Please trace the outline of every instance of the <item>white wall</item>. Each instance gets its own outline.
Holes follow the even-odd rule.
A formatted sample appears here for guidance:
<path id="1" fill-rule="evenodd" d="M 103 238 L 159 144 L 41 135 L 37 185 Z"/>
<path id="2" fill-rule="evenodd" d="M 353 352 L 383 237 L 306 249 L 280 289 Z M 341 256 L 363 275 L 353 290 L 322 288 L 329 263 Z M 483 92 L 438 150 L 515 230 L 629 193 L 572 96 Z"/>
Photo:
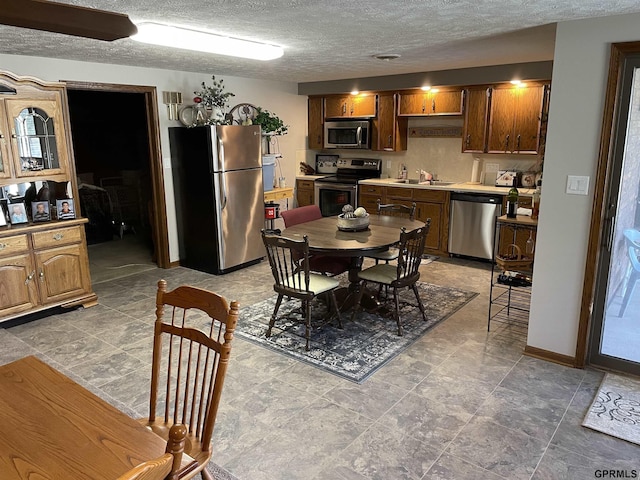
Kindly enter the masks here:
<path id="1" fill-rule="evenodd" d="M 169 149 L 168 128 L 172 126 L 181 126 L 180 122 L 168 120 L 165 106 L 162 102 L 162 91 L 178 91 L 182 92 L 185 103 L 192 103 L 193 92 L 199 90 L 203 81 L 211 86 L 211 75 L 216 75 L 217 80 L 224 79 L 225 89 L 236 95 L 229 100 L 230 108 L 239 103 L 249 103 L 274 112 L 290 127 L 288 134 L 279 138 L 280 151 L 283 155 L 281 166 L 284 175 L 291 186 L 298 170 L 296 158 L 303 158 L 306 145 L 307 118 L 306 113 L 306 97 L 297 95 L 297 83 L 266 81 L 221 75 L 216 72 L 204 73 L 194 73 L 71 61 L 46 58 L 18 56 L 0 54 L 0 69 L 19 75 L 33 76 L 50 81 L 67 80 L 134 85 L 155 86 L 157 90 L 160 127 L 169 235 L 170 261 L 178 261 L 179 255 Z"/>
<path id="2" fill-rule="evenodd" d="M 528 345 L 568 356 L 575 355 L 582 292 L 596 169 L 601 133 L 601 126 L 608 69 L 610 43 L 640 40 L 640 14 L 559 23 L 557 28 L 549 120 L 540 216 L 536 250 L 536 258 L 528 340 Z M 568 174 L 591 176 L 590 188 L 587 196 L 566 195 L 565 191 Z"/>

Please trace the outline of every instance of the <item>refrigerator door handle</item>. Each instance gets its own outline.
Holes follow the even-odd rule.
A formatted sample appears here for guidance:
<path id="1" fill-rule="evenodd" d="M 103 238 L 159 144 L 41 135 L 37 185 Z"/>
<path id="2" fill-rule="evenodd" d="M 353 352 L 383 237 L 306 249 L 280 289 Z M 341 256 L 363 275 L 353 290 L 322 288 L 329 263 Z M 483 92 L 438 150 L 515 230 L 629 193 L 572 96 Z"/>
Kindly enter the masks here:
<path id="1" fill-rule="evenodd" d="M 224 144 L 221 138 L 218 136 L 218 161 L 221 173 L 220 179 L 221 183 L 221 193 L 222 201 L 221 210 L 225 209 L 227 204 L 226 183 L 225 169 L 224 148 Z"/>

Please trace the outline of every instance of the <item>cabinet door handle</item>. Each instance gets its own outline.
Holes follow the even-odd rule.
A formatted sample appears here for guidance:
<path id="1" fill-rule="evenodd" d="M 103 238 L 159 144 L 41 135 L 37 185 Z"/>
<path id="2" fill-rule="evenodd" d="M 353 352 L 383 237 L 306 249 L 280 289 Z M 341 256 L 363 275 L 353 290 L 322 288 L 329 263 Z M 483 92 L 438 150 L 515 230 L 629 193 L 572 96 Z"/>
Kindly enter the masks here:
<path id="1" fill-rule="evenodd" d="M 346 114 L 346 103 L 345 101 L 342 105 L 342 113 L 343 115 Z"/>
<path id="2" fill-rule="evenodd" d="M 354 113 L 354 104 L 352 103 L 350 107 L 350 114 L 353 115 Z"/>
<path id="3" fill-rule="evenodd" d="M 510 136 L 508 133 L 505 137 L 505 146 L 504 151 L 507 152 L 508 150 L 508 148 Z"/>
<path id="4" fill-rule="evenodd" d="M 516 151 L 520 151 L 520 145 L 521 135 L 519 134 L 517 135 L 516 144 Z"/>
<path id="5" fill-rule="evenodd" d="M 392 147 L 392 135 L 389 135 L 388 138 L 388 146 L 391 147 Z"/>
<path id="6" fill-rule="evenodd" d="M 28 285 L 35 275 L 35 270 L 29 274 L 25 280 L 25 285 Z"/>
<path id="7" fill-rule="evenodd" d="M 44 278 L 45 274 L 43 270 L 40 270 L 39 277 L 40 281 L 43 282 L 44 282 Z"/>
<path id="8" fill-rule="evenodd" d="M 422 108 L 422 113 L 425 113 L 426 109 L 426 98 L 423 99 Z"/>
<path id="9" fill-rule="evenodd" d="M 432 99 L 432 112 L 435 113 L 436 109 L 436 104 L 435 99 Z"/>
<path id="10" fill-rule="evenodd" d="M 64 238 L 64 234 L 60 233 L 57 233 L 52 236 L 53 240 L 58 241 L 62 240 Z"/>
<path id="11" fill-rule="evenodd" d="M 4 243 L 0 243 L 0 251 L 4 249 L 9 246 L 8 244 Z"/>
<path id="12" fill-rule="evenodd" d="M 466 142 L 465 140 L 466 148 L 469 148 L 470 144 L 470 135 L 469 133 L 466 137 Z"/>

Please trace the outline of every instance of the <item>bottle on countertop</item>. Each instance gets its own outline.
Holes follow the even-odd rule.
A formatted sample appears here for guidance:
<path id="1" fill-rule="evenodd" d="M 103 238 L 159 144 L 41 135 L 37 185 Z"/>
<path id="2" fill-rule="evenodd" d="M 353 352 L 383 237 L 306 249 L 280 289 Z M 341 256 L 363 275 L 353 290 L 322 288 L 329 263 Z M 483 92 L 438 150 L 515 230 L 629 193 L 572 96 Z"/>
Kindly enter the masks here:
<path id="1" fill-rule="evenodd" d="M 509 218 L 516 218 L 517 214 L 519 193 L 517 187 L 517 176 L 514 176 L 513 180 L 513 184 L 508 192 L 507 197 L 507 211 L 506 216 Z"/>
<path id="2" fill-rule="evenodd" d="M 538 180 L 537 183 L 536 189 L 533 194 L 532 203 L 532 211 L 531 218 L 533 219 L 537 219 L 539 215 L 539 207 L 541 195 L 541 180 Z"/>

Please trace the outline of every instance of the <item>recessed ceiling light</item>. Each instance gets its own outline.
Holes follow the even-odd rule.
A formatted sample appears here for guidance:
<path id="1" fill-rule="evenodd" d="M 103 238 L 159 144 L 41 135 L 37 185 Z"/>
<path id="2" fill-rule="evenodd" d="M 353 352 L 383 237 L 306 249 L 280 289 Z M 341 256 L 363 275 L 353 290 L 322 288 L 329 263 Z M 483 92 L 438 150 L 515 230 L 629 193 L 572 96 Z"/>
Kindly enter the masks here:
<path id="1" fill-rule="evenodd" d="M 425 85 L 426 86 L 422 86 L 421 89 L 421 90 L 425 91 L 429 91 L 431 88 L 431 86 Z"/>
<path id="2" fill-rule="evenodd" d="M 373 58 L 380 60 L 388 61 L 400 58 L 400 54 L 375 54 L 377 55 L 373 55 Z"/>
<path id="3" fill-rule="evenodd" d="M 360 92 L 356 89 L 355 89 L 351 91 L 351 94 L 354 95 L 358 95 Z"/>
<path id="4" fill-rule="evenodd" d="M 130 37 L 134 40 L 145 43 L 230 56 L 260 60 L 271 60 L 281 57 L 284 52 L 282 48 L 278 46 L 214 34 L 202 31 L 150 22 L 143 22 L 136 25 L 139 33 Z"/>

